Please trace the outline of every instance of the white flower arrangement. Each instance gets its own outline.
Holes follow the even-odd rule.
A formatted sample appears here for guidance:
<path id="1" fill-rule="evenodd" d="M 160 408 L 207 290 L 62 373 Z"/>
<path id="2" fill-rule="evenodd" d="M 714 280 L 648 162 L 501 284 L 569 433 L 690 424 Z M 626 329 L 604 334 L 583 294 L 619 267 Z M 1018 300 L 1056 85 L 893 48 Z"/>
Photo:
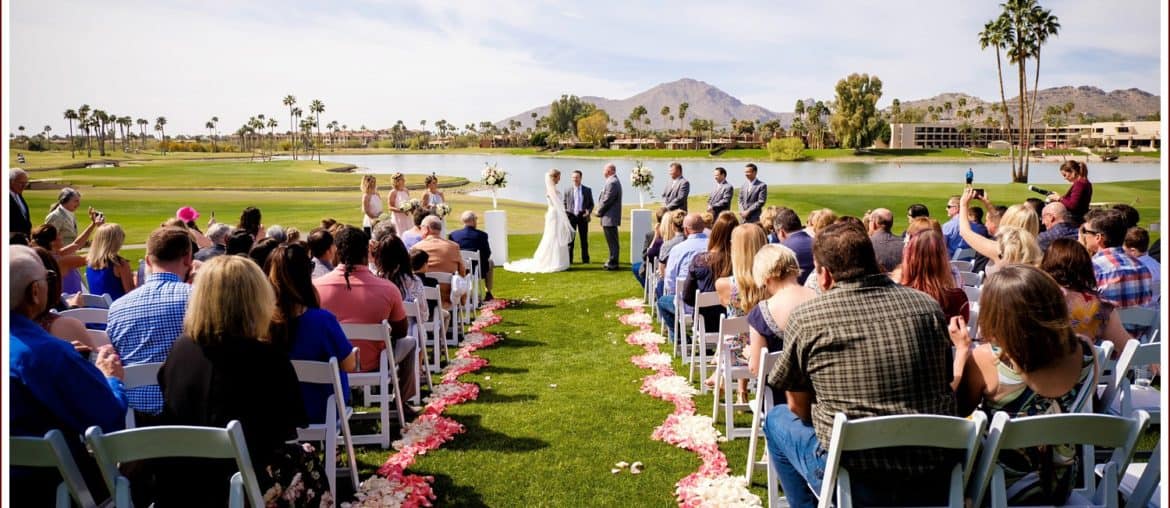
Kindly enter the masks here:
<path id="1" fill-rule="evenodd" d="M 667 396 L 688 397 L 692 397 L 698 394 L 698 390 L 693 387 L 686 378 L 679 376 L 665 376 L 653 381 L 652 387 L 662 394 Z M 712 426 L 708 417 L 708 427 Z"/>
<path id="2" fill-rule="evenodd" d="M 342 508 L 365 506 L 402 506 L 406 502 L 409 492 L 403 489 L 403 483 L 396 478 L 392 480 L 379 476 L 374 476 L 367 480 L 362 482 L 358 493 L 354 493 L 358 503 L 342 503 Z"/>
<path id="3" fill-rule="evenodd" d="M 486 185 L 495 189 L 501 189 L 507 186 L 507 172 L 503 171 L 493 164 L 486 164 L 481 173 L 481 182 Z"/>
<path id="4" fill-rule="evenodd" d="M 744 507 L 762 507 L 762 500 L 748 489 L 749 484 L 746 478 L 742 476 L 728 476 L 724 475 L 703 480 L 689 492 L 691 501 L 697 501 L 697 506 Z"/>
<path id="5" fill-rule="evenodd" d="M 435 206 L 434 211 L 436 215 L 440 218 L 444 218 L 451 213 L 452 209 L 448 204 L 444 203 L 440 203 Z"/>
<path id="6" fill-rule="evenodd" d="M 714 428 L 714 421 L 707 415 L 671 415 L 660 429 L 666 441 L 682 448 L 695 448 L 707 445 L 715 445 L 719 442 L 720 434 L 718 430 Z"/>
<path id="7" fill-rule="evenodd" d="M 665 344 L 667 342 L 667 338 L 663 335 L 650 331 L 645 331 L 641 332 L 636 332 L 630 336 L 628 342 L 634 345 L 640 345 L 640 346 Z"/>
<path id="8" fill-rule="evenodd" d="M 631 183 L 634 188 L 640 191 L 650 193 L 654 178 L 653 170 L 644 166 L 641 161 L 636 161 L 635 166 L 631 171 Z"/>
<path id="9" fill-rule="evenodd" d="M 671 366 L 672 362 L 672 358 L 670 354 L 664 353 L 648 353 L 639 357 L 638 356 L 639 361 L 648 368 L 655 369 L 667 367 Z"/>
<path id="10" fill-rule="evenodd" d="M 401 212 L 410 215 L 421 207 L 421 202 L 417 199 L 410 199 L 400 207 Z"/>

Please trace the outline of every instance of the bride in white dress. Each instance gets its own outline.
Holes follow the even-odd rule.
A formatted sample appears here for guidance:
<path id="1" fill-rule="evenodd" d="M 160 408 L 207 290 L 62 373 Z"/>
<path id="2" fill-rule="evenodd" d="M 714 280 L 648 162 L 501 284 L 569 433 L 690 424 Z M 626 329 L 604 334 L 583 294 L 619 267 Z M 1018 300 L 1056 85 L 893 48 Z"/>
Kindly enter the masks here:
<path id="1" fill-rule="evenodd" d="M 545 176 L 547 207 L 543 236 L 532 258 L 524 259 L 505 264 L 504 269 L 512 272 L 531 273 L 548 273 L 566 270 L 569 266 L 569 256 L 568 245 L 573 234 L 564 206 L 563 197 L 556 187 L 560 179 L 560 170 L 552 169 Z"/>

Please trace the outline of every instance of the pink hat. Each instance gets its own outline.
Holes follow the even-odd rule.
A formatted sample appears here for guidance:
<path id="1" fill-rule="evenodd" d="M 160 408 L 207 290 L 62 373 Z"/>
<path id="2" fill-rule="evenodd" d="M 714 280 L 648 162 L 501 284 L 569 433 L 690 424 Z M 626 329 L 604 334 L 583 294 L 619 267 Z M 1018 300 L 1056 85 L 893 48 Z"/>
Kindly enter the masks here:
<path id="1" fill-rule="evenodd" d="M 197 210 L 193 208 L 188 206 L 184 206 L 176 212 L 176 217 L 185 222 L 192 222 L 199 218 L 199 214 Z"/>

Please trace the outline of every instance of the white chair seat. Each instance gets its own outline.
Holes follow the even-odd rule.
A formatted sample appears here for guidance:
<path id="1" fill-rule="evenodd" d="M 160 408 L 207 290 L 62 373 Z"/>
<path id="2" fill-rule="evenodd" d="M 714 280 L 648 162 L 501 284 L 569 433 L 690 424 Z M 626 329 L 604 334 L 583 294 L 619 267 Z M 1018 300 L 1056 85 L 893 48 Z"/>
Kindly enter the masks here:
<path id="1" fill-rule="evenodd" d="M 1150 414 L 1151 423 L 1158 423 L 1160 420 L 1160 392 L 1156 389 L 1152 387 L 1144 385 L 1134 385 L 1130 387 L 1130 393 L 1132 410 L 1143 410 Z M 1114 415 L 1121 415 L 1121 398 L 1115 398 L 1109 409 L 1108 413 Z"/>

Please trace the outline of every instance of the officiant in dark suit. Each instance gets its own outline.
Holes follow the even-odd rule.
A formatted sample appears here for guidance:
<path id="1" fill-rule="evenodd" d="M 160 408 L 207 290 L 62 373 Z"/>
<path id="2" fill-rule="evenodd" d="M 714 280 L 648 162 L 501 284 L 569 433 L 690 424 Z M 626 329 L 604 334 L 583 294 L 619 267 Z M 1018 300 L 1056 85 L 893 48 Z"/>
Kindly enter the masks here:
<path id="1" fill-rule="evenodd" d="M 688 211 L 687 201 L 690 189 L 689 183 L 682 175 L 682 167 L 680 163 L 675 162 L 670 165 L 670 170 L 671 181 L 663 191 L 663 197 L 664 205 L 668 211 L 679 210 Z"/>
<path id="2" fill-rule="evenodd" d="M 12 168 L 9 173 L 10 187 L 10 233 L 22 233 L 27 236 L 31 234 L 31 222 L 29 208 L 27 203 L 23 197 L 23 192 L 28 184 L 29 178 L 27 174 L 24 170 L 17 168 Z"/>
<path id="3" fill-rule="evenodd" d="M 598 207 L 595 214 L 600 220 L 609 251 L 609 258 L 603 267 L 607 270 L 619 270 L 618 262 L 620 246 L 618 232 L 621 223 L 622 205 L 622 188 L 619 180 L 616 175 L 616 166 L 611 163 L 605 166 L 603 173 L 605 179 L 605 185 L 598 201 Z"/>
<path id="4" fill-rule="evenodd" d="M 581 247 L 581 258 L 583 263 L 588 264 L 590 260 L 588 245 L 588 229 L 590 218 L 594 208 L 594 203 L 591 188 L 582 184 L 582 171 L 574 170 L 571 175 L 572 187 L 565 193 L 564 205 L 570 224 L 574 228 L 574 233 L 569 242 L 569 260 L 572 264 L 575 239 L 579 234 Z"/>

